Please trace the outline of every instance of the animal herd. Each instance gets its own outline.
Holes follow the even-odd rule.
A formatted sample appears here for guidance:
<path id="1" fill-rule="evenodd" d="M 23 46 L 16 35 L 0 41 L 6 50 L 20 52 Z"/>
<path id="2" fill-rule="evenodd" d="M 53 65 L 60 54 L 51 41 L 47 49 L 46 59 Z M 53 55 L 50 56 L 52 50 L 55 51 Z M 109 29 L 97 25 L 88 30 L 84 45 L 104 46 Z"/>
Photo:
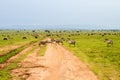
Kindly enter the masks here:
<path id="1" fill-rule="evenodd" d="M 61 44 L 63 45 L 63 42 L 66 41 L 70 47 L 72 45 L 75 46 L 76 45 L 76 41 L 69 38 L 68 38 L 65 40 L 61 38 L 62 39 L 56 39 L 56 40 L 52 38 L 48 38 L 50 39 L 40 41 L 39 44 L 39 46 L 44 45 L 48 43 L 52 43 Z M 113 40 L 109 39 L 105 38 L 107 39 L 104 39 L 105 44 L 106 42 L 107 47 L 112 46 L 113 46 Z"/>
<path id="2" fill-rule="evenodd" d="M 80 31 L 73 32 L 73 33 L 65 31 L 63 31 L 63 33 L 67 33 L 65 32 L 70 33 L 66 35 L 68 36 L 66 38 L 64 37 L 60 38 L 62 34 L 62 31 L 57 32 L 56 35 L 54 32 L 54 34 L 50 32 L 52 31 L 47 30 L 45 30 L 46 34 L 47 32 L 46 37 L 53 37 L 51 36 L 56 37 L 57 37 L 57 39 L 55 38 L 51 38 L 47 40 L 43 40 L 39 42 L 39 45 L 44 45 L 48 43 L 53 43 L 60 44 L 64 45 L 62 44 L 67 43 L 70 47 L 71 45 L 76 46 L 76 41 L 78 41 L 73 38 L 71 39 L 72 36 L 78 36 L 79 38 L 78 34 L 79 35 L 85 34 L 84 35 L 89 37 L 90 36 L 98 35 L 99 37 L 99 35 L 103 37 L 103 42 L 105 42 L 105 43 L 109 48 L 109 46 L 113 46 L 113 41 L 114 40 L 110 39 L 104 37 L 111 35 L 120 36 L 120 33 L 108 33 L 110 32 L 106 33 L 108 32 L 104 33 L 80 33 Z M 12 37 L 14 36 L 7 34 L 9 35 L 0 35 L 2 36 L 2 40 L 6 41 L 10 39 L 15 39 L 15 37 Z M 35 39 L 39 39 L 39 34 L 35 33 L 37 31 L 33 31 L 34 34 L 31 34 L 27 32 L 27 34 L 29 34 L 35 38 Z M 26 36 L 21 36 L 21 39 L 25 40 L 26 39 L 30 39 Z"/>

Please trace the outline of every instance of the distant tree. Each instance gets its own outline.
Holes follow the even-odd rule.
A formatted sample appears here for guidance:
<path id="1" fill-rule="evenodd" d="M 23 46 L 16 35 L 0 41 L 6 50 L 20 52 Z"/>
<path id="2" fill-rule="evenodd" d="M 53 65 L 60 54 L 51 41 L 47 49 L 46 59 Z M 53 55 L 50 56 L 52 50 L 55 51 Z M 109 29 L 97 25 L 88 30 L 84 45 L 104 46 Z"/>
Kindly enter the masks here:
<path id="1" fill-rule="evenodd" d="M 45 30 L 46 33 L 50 33 L 50 31 L 49 30 Z"/>
<path id="2" fill-rule="evenodd" d="M 79 33 L 79 31 L 75 31 L 78 33 Z"/>
<path id="3" fill-rule="evenodd" d="M 35 30 L 32 30 L 32 32 L 35 32 Z"/>

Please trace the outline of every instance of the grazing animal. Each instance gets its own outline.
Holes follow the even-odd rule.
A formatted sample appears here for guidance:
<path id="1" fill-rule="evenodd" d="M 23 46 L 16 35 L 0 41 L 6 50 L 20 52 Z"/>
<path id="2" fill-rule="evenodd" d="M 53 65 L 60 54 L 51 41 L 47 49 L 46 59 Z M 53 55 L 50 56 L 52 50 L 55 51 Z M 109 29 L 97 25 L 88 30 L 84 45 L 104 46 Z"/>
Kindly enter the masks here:
<path id="1" fill-rule="evenodd" d="M 54 39 L 52 38 L 51 38 L 44 40 L 40 41 L 39 46 L 44 45 L 48 43 L 50 43 L 54 42 Z"/>
<path id="2" fill-rule="evenodd" d="M 51 38 L 51 41 L 54 42 L 56 40 L 53 38 Z"/>
<path id="3" fill-rule="evenodd" d="M 28 39 L 26 37 L 22 37 L 22 39 Z"/>
<path id="4" fill-rule="evenodd" d="M 44 45 L 48 42 L 46 40 L 44 41 L 40 41 L 39 46 Z"/>
<path id="5" fill-rule="evenodd" d="M 55 41 L 58 45 L 59 44 L 61 43 L 63 46 L 63 41 L 60 39 L 59 39 Z"/>
<path id="6" fill-rule="evenodd" d="M 3 38 L 3 40 L 8 40 L 8 38 Z"/>
<path id="7" fill-rule="evenodd" d="M 106 35 L 102 34 L 100 35 L 103 37 Z"/>
<path id="8" fill-rule="evenodd" d="M 55 41 L 53 40 L 55 39 L 51 38 L 47 40 L 47 43 L 51 43 Z"/>
<path id="9" fill-rule="evenodd" d="M 69 40 L 68 42 L 70 47 L 71 44 L 75 46 L 76 42 L 75 40 Z"/>
<path id="10" fill-rule="evenodd" d="M 71 38 L 67 38 L 66 41 L 69 41 L 70 39 Z"/>
<path id="11" fill-rule="evenodd" d="M 113 45 L 113 41 L 108 39 L 106 39 L 103 41 L 107 43 L 107 46 L 112 45 Z"/>
<path id="12" fill-rule="evenodd" d="M 36 39 L 39 37 L 35 36 Z"/>
<path id="13" fill-rule="evenodd" d="M 66 40 L 62 37 L 61 40 L 64 41 Z"/>

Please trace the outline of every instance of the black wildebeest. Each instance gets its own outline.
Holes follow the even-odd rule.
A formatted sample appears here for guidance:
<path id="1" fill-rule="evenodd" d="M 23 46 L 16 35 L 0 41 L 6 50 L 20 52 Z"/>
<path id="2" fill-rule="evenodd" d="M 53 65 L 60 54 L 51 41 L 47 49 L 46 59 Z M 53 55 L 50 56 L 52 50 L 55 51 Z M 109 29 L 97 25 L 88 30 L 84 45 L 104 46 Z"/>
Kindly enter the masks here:
<path id="1" fill-rule="evenodd" d="M 69 46 L 71 45 L 71 44 L 75 46 L 76 42 L 75 40 L 68 40 Z"/>
<path id="2" fill-rule="evenodd" d="M 106 39 L 103 41 L 107 43 L 107 46 L 112 45 L 113 45 L 113 41 L 108 39 Z"/>

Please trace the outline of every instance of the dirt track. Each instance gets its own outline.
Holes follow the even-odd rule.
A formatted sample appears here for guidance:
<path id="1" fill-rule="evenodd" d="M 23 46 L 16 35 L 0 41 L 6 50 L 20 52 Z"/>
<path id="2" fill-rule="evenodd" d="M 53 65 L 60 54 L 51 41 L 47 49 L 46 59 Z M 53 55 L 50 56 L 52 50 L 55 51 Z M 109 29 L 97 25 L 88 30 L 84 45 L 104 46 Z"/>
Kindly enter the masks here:
<path id="1" fill-rule="evenodd" d="M 20 68 L 15 69 L 11 71 L 11 73 L 13 76 L 13 80 L 98 80 L 96 76 L 94 75 L 92 71 L 90 71 L 88 67 L 84 64 L 76 57 L 71 53 L 63 47 L 59 45 L 52 44 L 48 44 L 47 47 L 47 49 L 45 53 L 45 56 L 41 57 L 38 57 L 37 54 L 40 48 L 38 48 L 31 54 L 27 56 L 25 60 L 21 61 L 20 66 Z"/>
<path id="2" fill-rule="evenodd" d="M 4 68 L 10 64 L 21 55 L 26 53 L 28 51 L 32 49 L 32 47 L 37 45 L 37 43 L 36 43 L 34 44 L 33 44 L 26 48 L 18 54 L 14 56 L 13 56 L 5 62 L 1 64 L 0 65 L 0 70 Z"/>

